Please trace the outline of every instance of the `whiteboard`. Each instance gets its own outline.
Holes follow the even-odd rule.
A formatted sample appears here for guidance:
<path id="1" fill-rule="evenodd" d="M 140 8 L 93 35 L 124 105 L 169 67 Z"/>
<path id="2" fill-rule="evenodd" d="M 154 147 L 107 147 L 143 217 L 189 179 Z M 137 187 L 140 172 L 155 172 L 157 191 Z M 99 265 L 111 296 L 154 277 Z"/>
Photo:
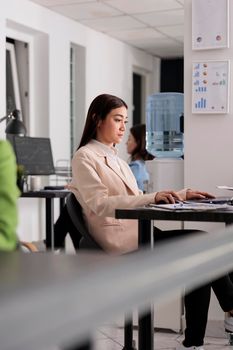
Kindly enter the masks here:
<path id="1" fill-rule="evenodd" d="M 192 50 L 225 48 L 229 47 L 229 0 L 192 0 Z"/>
<path id="2" fill-rule="evenodd" d="M 212 113 L 225 114 L 229 112 L 229 66 L 230 64 L 228 60 L 221 60 L 217 61 L 211 61 L 193 62 L 192 73 L 192 113 Z"/>

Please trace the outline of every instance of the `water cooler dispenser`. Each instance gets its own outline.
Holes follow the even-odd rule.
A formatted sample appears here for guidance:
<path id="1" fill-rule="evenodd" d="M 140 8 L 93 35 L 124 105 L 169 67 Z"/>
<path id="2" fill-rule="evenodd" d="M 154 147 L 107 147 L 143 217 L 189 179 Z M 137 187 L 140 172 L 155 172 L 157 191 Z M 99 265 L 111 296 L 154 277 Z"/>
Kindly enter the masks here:
<path id="1" fill-rule="evenodd" d="M 148 97 L 146 107 L 146 147 L 148 151 L 155 156 L 155 160 L 147 162 L 147 166 L 150 176 L 149 191 L 158 191 L 164 189 L 172 189 L 177 190 L 183 188 L 184 184 L 184 177 L 183 152 L 184 148 L 183 144 L 184 104 L 184 98 L 182 93 L 157 93 Z"/>
<path id="2" fill-rule="evenodd" d="M 154 160 L 145 162 L 148 170 L 150 178 L 148 186 L 148 192 L 152 192 L 171 189 L 178 190 L 184 188 L 184 168 L 183 153 L 184 149 L 183 144 L 184 102 L 183 94 L 179 93 L 157 93 L 148 97 L 146 107 L 146 138 L 147 150 L 155 156 Z M 181 324 L 182 314 L 182 300 L 181 295 L 160 307 L 155 307 L 155 326 L 157 327 L 173 329 L 174 331 L 178 331 L 182 328 Z M 161 229 L 178 229 L 182 227 L 182 222 L 156 221 L 155 225 Z"/>

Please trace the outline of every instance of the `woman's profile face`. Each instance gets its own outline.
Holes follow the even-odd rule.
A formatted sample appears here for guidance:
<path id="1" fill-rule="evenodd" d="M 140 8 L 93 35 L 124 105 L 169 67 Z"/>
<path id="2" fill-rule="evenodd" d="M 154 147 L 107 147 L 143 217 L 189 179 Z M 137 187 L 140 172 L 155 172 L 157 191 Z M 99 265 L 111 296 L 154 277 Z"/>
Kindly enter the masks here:
<path id="1" fill-rule="evenodd" d="M 98 125 L 97 128 L 96 140 L 100 142 L 109 146 L 112 146 L 113 144 L 117 144 L 121 142 L 124 135 L 126 129 L 127 117 L 127 111 L 126 107 L 123 106 L 118 108 L 114 109 L 111 110 L 104 120 L 101 120 Z"/>
<path id="2" fill-rule="evenodd" d="M 126 143 L 127 148 L 127 152 L 128 154 L 132 154 L 135 149 L 137 146 L 136 140 L 135 140 L 134 136 L 130 133 L 128 137 L 128 139 Z"/>

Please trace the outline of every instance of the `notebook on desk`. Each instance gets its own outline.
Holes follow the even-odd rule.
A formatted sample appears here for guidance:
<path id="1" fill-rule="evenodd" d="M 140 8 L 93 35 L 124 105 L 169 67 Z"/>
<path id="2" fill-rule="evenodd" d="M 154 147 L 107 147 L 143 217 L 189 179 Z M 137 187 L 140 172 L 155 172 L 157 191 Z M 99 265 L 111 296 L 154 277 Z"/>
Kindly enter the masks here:
<path id="1" fill-rule="evenodd" d="M 169 210 L 192 210 L 196 211 L 211 210 L 226 209 L 231 207 L 229 206 L 233 206 L 233 197 L 231 196 L 218 196 L 220 197 L 210 198 L 187 200 L 183 202 L 179 202 L 179 201 L 173 204 L 150 204 L 149 206 L 153 208 Z"/>
<path id="2" fill-rule="evenodd" d="M 171 204 L 151 204 L 148 206 L 156 209 L 173 210 L 184 210 L 199 211 L 203 211 L 223 209 L 229 208 L 229 205 L 226 203 L 215 204 L 213 203 L 203 203 L 200 201 L 184 201 L 186 202 L 182 202 Z"/>

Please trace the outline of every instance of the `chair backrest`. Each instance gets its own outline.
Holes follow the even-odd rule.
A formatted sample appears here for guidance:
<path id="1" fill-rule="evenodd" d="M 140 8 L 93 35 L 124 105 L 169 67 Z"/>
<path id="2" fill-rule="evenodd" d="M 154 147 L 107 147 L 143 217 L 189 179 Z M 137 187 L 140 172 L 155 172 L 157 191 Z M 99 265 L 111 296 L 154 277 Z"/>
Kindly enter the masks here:
<path id="1" fill-rule="evenodd" d="M 83 237 L 80 242 L 80 248 L 83 249 L 94 249 L 98 250 L 102 249 L 99 245 L 89 233 L 84 220 L 81 206 L 73 193 L 70 193 L 67 197 L 66 204 L 68 213 L 73 223 L 77 230 L 82 236 Z"/>

